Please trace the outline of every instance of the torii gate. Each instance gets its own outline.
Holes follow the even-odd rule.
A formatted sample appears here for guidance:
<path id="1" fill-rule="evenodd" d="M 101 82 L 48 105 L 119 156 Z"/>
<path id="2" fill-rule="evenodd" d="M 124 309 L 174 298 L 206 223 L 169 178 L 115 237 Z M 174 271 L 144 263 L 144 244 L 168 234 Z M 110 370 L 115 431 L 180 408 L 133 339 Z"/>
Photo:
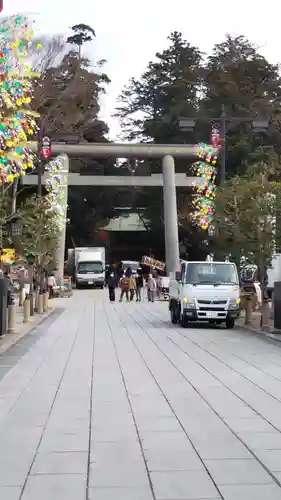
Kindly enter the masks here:
<path id="1" fill-rule="evenodd" d="M 60 279 L 63 275 L 65 248 L 66 224 L 67 212 L 68 175 L 69 169 L 69 157 L 74 156 L 110 157 L 119 158 L 142 158 L 140 159 L 162 158 L 163 190 L 164 217 L 165 237 L 165 248 L 167 273 L 171 275 L 180 269 L 177 207 L 175 177 L 175 169 L 174 158 L 190 158 L 195 159 L 198 155 L 202 148 L 198 145 L 190 145 L 182 144 L 178 145 L 164 144 L 166 145 L 155 144 L 113 143 L 96 143 L 74 144 L 52 143 L 52 154 L 64 154 L 64 166 L 62 174 L 66 180 L 63 186 L 65 193 L 64 219 L 65 219 L 64 229 L 61 233 L 60 243 L 58 251 L 58 269 L 57 274 Z M 217 152 L 217 148 L 210 146 L 210 152 L 215 155 Z M 37 150 L 37 143 L 33 143 L 30 148 L 35 151 Z"/>

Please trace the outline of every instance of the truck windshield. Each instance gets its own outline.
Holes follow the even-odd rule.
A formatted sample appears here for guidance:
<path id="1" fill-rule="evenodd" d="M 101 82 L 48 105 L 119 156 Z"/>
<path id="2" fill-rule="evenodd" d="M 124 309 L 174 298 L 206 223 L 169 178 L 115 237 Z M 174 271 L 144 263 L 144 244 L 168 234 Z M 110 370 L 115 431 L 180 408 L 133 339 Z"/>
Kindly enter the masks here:
<path id="1" fill-rule="evenodd" d="M 78 263 L 78 273 L 92 273 L 96 274 L 104 272 L 103 271 L 103 265 L 101 261 L 96 261 L 98 262 L 93 261 L 91 262 L 82 262 Z"/>
<path id="2" fill-rule="evenodd" d="M 140 268 L 140 264 L 139 262 L 131 261 L 122 261 L 121 266 L 122 264 L 122 269 L 126 270 L 127 268 L 131 268 L 131 269 L 136 271 Z"/>
<path id="3" fill-rule="evenodd" d="M 229 284 L 238 285 L 239 283 L 237 270 L 235 264 L 227 263 L 204 262 L 202 263 L 188 263 L 187 268 L 186 274 L 185 283 L 196 285 L 205 284 L 216 285 L 225 284 Z"/>

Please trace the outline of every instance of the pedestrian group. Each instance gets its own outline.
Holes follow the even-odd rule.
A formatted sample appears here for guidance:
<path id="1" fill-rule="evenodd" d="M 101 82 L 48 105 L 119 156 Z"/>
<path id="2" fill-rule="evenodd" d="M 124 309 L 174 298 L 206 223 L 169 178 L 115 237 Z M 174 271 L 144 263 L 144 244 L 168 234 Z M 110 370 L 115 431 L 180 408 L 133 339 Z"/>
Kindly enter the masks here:
<path id="1" fill-rule="evenodd" d="M 120 287 L 120 295 L 119 302 L 123 302 L 124 296 L 127 302 L 132 302 L 136 297 L 136 302 L 141 302 L 142 298 L 142 292 L 144 288 L 144 279 L 141 268 L 138 270 L 136 275 L 133 275 L 131 268 L 128 268 L 124 274 L 120 277 L 116 269 L 112 265 L 108 270 L 106 278 L 106 282 L 108 287 L 109 294 L 109 298 L 110 302 L 115 302 L 116 298 L 116 288 Z M 150 273 L 146 281 L 147 297 L 149 302 L 154 302 L 156 298 L 157 292 L 157 279 Z"/>

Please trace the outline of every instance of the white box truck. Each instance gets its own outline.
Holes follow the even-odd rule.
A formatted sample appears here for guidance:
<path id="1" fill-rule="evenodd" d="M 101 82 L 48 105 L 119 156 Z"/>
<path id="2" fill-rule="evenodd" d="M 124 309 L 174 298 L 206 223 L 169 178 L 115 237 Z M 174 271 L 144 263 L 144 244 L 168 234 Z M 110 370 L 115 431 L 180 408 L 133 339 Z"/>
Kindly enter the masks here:
<path id="1" fill-rule="evenodd" d="M 74 277 L 76 288 L 81 288 L 85 286 L 104 288 L 105 282 L 105 247 L 74 247 L 73 252 L 69 252 L 69 257 L 71 261 L 74 273 Z"/>

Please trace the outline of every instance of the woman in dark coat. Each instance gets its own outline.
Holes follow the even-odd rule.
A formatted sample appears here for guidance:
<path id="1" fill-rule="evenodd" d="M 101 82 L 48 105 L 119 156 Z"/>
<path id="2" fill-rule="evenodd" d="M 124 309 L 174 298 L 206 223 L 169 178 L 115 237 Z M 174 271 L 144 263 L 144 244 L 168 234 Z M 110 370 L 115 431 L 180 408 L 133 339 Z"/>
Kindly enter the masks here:
<path id="1" fill-rule="evenodd" d="M 114 267 L 113 269 L 112 265 L 108 270 L 107 272 L 106 279 L 106 283 L 108 287 L 109 294 L 109 298 L 110 302 L 115 302 L 115 290 L 118 285 L 119 279 L 118 273 L 116 271 Z"/>

